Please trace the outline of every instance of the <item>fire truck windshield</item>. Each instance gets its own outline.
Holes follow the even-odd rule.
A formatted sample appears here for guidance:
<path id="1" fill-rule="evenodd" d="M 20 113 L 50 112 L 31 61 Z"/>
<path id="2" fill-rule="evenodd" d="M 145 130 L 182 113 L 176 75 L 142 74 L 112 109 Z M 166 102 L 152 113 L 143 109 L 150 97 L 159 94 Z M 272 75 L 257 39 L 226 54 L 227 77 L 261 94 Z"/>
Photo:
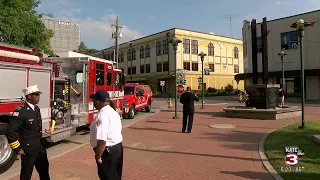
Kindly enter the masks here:
<path id="1" fill-rule="evenodd" d="M 130 95 L 134 94 L 134 87 L 125 87 L 124 90 L 124 94 L 126 95 Z"/>

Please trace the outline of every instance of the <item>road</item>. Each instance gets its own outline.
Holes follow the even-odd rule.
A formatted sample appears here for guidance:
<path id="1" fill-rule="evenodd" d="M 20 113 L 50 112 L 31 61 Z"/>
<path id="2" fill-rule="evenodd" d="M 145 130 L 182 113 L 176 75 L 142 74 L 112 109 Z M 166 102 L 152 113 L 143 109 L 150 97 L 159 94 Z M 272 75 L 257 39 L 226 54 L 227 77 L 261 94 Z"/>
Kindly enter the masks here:
<path id="1" fill-rule="evenodd" d="M 83 130 L 83 131 L 78 132 L 73 136 L 67 139 L 51 145 L 50 146 L 47 151 L 49 160 L 55 158 L 72 151 L 89 143 L 89 131 L 87 131 Z M 124 128 L 129 126 L 132 124 L 150 116 L 151 115 L 167 107 L 167 99 L 163 98 L 155 98 L 154 102 L 153 103 L 152 108 L 150 113 L 143 112 L 139 112 L 135 117 L 135 118 L 131 120 L 125 119 L 121 122 Z M 19 175 L 20 171 L 20 160 L 18 159 L 9 170 L 2 174 L 0 174 L 0 179 L 4 180 L 9 179 L 17 175 Z"/>

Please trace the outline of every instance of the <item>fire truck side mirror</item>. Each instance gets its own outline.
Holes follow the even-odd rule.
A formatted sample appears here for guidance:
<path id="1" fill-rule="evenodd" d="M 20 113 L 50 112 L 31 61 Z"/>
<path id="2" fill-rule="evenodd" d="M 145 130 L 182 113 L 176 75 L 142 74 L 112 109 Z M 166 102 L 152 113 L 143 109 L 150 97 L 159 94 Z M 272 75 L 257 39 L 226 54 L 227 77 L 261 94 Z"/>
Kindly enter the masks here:
<path id="1" fill-rule="evenodd" d="M 123 85 L 126 84 L 126 76 L 123 72 L 122 75 L 122 82 L 121 82 Z"/>

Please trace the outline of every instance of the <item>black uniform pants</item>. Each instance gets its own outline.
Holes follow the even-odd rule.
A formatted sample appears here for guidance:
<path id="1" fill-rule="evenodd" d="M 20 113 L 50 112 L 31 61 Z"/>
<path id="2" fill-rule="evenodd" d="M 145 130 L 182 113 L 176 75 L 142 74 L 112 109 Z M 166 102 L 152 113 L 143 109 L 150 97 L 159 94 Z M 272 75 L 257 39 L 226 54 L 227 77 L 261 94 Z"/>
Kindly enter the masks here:
<path id="1" fill-rule="evenodd" d="M 194 113 L 191 113 L 183 112 L 183 124 L 182 131 L 185 132 L 187 127 L 187 131 L 190 132 L 191 132 L 193 123 L 193 119 Z"/>
<path id="2" fill-rule="evenodd" d="M 108 148 L 109 150 L 108 152 L 107 148 L 103 153 L 101 158 L 102 160 L 102 164 L 97 164 L 98 172 L 98 174 L 100 178 L 100 180 L 121 180 L 122 176 L 123 160 L 123 147 L 122 143 L 120 143 Z"/>
<path id="3" fill-rule="evenodd" d="M 40 177 L 40 180 L 50 180 L 49 173 L 49 164 L 46 151 L 42 144 L 38 146 L 40 147 L 34 149 L 25 154 L 27 155 L 21 155 L 21 167 L 20 180 L 30 180 L 32 175 L 34 165 Z"/>

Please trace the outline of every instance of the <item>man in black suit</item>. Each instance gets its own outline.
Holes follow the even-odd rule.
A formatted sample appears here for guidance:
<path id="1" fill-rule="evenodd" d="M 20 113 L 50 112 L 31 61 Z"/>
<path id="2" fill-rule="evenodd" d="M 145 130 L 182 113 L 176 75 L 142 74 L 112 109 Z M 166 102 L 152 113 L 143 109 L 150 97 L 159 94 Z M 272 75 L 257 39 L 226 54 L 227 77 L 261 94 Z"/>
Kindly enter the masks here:
<path id="1" fill-rule="evenodd" d="M 181 95 L 180 99 L 180 103 L 184 104 L 183 105 L 183 121 L 182 132 L 185 133 L 187 125 L 188 124 L 187 132 L 190 133 L 191 133 L 193 123 L 194 109 L 194 101 L 199 101 L 198 95 L 191 93 L 191 87 L 187 87 L 187 91 Z"/>
<path id="2" fill-rule="evenodd" d="M 8 126 L 6 135 L 9 143 L 14 152 L 21 155 L 21 165 L 20 180 L 30 180 L 32 175 L 34 165 L 38 172 L 41 180 L 50 180 L 49 171 L 49 164 L 46 150 L 45 146 L 45 142 L 42 137 L 42 121 L 40 109 L 36 104 L 38 104 L 40 100 L 40 92 L 37 85 L 33 85 L 23 90 L 26 98 L 26 101 L 24 105 L 20 110 L 13 113 L 14 118 L 10 120 Z"/>

